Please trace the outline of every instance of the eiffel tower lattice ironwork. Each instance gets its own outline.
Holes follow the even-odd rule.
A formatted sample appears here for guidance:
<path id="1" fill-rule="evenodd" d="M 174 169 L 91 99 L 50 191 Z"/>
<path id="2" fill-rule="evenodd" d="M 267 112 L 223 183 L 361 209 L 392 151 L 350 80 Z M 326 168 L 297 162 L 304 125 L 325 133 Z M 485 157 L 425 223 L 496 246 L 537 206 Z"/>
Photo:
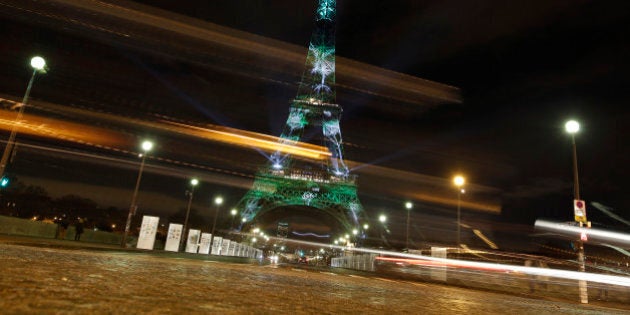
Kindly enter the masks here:
<path id="1" fill-rule="evenodd" d="M 335 91 L 335 30 L 336 0 L 319 0 L 316 12 L 315 29 L 312 35 L 306 60 L 306 67 L 298 88 L 297 96 L 291 103 L 286 124 L 280 138 L 281 144 L 292 144 L 303 139 L 306 129 L 317 131 L 317 127 L 321 128 L 317 135 L 329 150 L 330 157 L 318 163 L 295 159 L 289 154 L 278 152 L 271 155 L 269 164 L 261 169 L 257 174 L 252 187 L 236 206 L 247 225 L 251 224 L 262 214 L 281 207 L 305 206 L 316 211 L 321 211 L 335 219 L 343 230 L 338 232 L 347 233 L 355 229 L 364 235 L 359 225 L 363 220 L 364 212 L 357 195 L 356 176 L 351 174 L 343 159 L 343 151 L 340 124 L 342 109 L 336 102 Z"/>

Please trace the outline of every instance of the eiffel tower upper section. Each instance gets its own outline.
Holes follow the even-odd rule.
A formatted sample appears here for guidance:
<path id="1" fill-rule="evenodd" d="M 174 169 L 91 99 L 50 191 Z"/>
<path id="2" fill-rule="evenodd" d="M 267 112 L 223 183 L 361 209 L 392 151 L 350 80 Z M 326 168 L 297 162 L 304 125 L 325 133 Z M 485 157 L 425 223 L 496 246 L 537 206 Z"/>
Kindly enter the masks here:
<path id="1" fill-rule="evenodd" d="M 289 144 L 294 141 L 303 140 L 304 131 L 307 126 L 321 126 L 321 139 L 328 149 L 331 155 L 324 168 L 332 175 L 340 177 L 348 177 L 349 171 L 343 160 L 343 153 L 340 120 L 342 109 L 335 101 L 335 34 L 336 0 L 320 0 L 316 12 L 315 30 L 312 35 L 306 59 L 305 70 L 298 88 L 297 95 L 291 105 L 288 118 L 281 137 L 283 143 Z M 271 164 L 273 169 L 295 168 L 294 161 L 288 156 L 277 152 L 271 156 Z"/>

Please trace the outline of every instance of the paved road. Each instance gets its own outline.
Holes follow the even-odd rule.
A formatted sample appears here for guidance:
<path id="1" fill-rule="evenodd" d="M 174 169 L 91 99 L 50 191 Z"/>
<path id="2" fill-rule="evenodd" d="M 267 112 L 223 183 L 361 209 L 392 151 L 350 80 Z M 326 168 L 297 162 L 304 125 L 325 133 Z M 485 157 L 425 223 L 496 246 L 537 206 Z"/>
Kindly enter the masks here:
<path id="1" fill-rule="evenodd" d="M 174 313 L 269 314 L 328 314 L 351 313 L 382 314 L 588 314 L 623 314 L 621 310 L 556 301 L 546 301 L 439 285 L 325 272 L 267 265 L 220 262 L 155 255 L 130 251 L 97 250 L 78 247 L 37 247 L 14 244 L 0 243 L 0 310 L 4 314 L 102 313 L 106 314 L 131 313 Z"/>

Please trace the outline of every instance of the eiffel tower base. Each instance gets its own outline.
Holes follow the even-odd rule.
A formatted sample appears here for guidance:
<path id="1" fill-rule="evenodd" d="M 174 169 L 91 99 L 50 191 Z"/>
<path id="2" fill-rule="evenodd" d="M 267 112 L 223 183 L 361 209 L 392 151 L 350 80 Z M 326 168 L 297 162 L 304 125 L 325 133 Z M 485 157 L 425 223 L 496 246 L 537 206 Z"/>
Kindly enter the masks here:
<path id="1" fill-rule="evenodd" d="M 237 206 L 239 212 L 246 221 L 244 227 L 256 224 L 258 218 L 268 212 L 278 208 L 299 206 L 311 208 L 317 212 L 322 212 L 328 215 L 338 222 L 343 231 L 336 231 L 343 234 L 350 233 L 354 229 L 360 230 L 359 226 L 360 222 L 365 222 L 364 213 L 357 195 L 356 176 L 337 177 L 324 172 L 320 173 L 316 172 L 292 170 L 288 173 L 273 170 L 258 172 L 252 187 L 241 200 Z"/>

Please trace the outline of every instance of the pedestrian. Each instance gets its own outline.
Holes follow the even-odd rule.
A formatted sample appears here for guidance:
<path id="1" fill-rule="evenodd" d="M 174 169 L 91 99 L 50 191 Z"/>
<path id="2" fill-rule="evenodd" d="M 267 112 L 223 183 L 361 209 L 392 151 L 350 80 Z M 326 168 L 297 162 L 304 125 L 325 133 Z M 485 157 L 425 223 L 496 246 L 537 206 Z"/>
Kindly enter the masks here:
<path id="1" fill-rule="evenodd" d="M 82 233 L 83 235 L 84 229 L 83 221 L 80 217 L 78 220 L 78 221 L 75 226 L 75 241 L 79 241 L 81 236 Z"/>
<path id="2" fill-rule="evenodd" d="M 64 217 L 65 218 L 62 218 L 59 225 L 59 229 L 58 238 L 63 240 L 66 236 L 67 230 L 69 226 L 69 224 L 68 220 Z"/>

